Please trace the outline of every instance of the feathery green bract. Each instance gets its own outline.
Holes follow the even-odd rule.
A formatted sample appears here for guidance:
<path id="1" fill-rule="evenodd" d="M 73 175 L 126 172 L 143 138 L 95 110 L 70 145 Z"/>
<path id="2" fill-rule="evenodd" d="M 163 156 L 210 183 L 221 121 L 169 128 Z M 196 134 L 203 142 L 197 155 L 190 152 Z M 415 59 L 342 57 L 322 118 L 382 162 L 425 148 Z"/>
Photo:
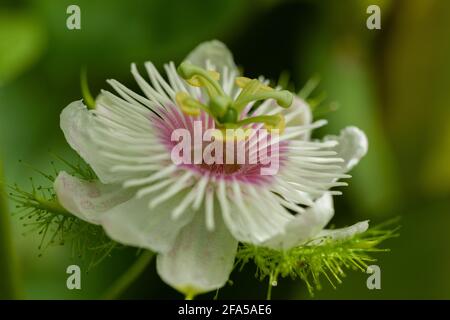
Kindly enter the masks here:
<path id="1" fill-rule="evenodd" d="M 21 188 L 17 184 L 9 187 L 9 196 L 16 204 L 16 211 L 13 215 L 18 215 L 20 220 L 24 221 L 23 225 L 29 229 L 24 234 L 37 233 L 42 237 L 38 247 L 41 251 L 52 245 L 69 243 L 71 245 L 72 255 L 81 258 L 89 257 L 89 268 L 101 262 L 118 244 L 109 239 L 103 230 L 100 226 L 88 223 L 78 218 L 67 211 L 59 204 L 53 187 L 53 183 L 56 177 L 58 171 L 55 169 L 54 175 L 45 173 L 41 171 L 35 170 L 41 175 L 47 179 L 50 185 L 46 187 L 41 186 L 37 187 L 31 178 L 31 191 L 27 191 Z M 80 178 L 91 181 L 97 178 L 90 167 L 80 161 L 78 164 L 74 165 L 63 159 L 59 158 L 68 168 L 69 173 Z"/>
<path id="2" fill-rule="evenodd" d="M 255 276 L 260 280 L 269 278 L 269 286 L 276 285 L 278 277 L 289 277 L 293 279 L 301 279 L 306 283 L 309 293 L 313 295 L 314 291 L 322 288 L 321 281 L 323 277 L 335 288 L 337 284 L 341 283 L 346 270 L 360 270 L 366 273 L 367 265 L 377 260 L 371 254 L 379 252 L 386 252 L 390 249 L 377 248 L 379 244 L 385 240 L 397 236 L 398 228 L 392 227 L 396 219 L 370 229 L 364 233 L 342 240 L 326 240 L 320 245 L 302 245 L 285 251 L 281 251 L 247 244 L 240 245 L 237 255 L 237 261 L 236 265 L 242 267 L 250 261 L 255 263 L 257 270 Z"/>

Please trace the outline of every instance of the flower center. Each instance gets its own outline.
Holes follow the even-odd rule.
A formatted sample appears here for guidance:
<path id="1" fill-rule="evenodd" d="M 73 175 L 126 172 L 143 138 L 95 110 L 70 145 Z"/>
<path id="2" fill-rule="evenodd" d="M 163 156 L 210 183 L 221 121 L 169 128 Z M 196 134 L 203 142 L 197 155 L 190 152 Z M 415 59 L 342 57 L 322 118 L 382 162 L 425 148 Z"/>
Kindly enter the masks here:
<path id="1" fill-rule="evenodd" d="M 263 123 L 266 129 L 279 129 L 282 133 L 285 123 L 283 114 L 269 115 L 261 115 L 253 117 L 239 118 L 245 107 L 250 103 L 268 99 L 274 99 L 278 105 L 284 108 L 288 108 L 292 104 L 293 98 L 293 94 L 286 90 L 275 90 L 256 79 L 251 79 L 244 77 L 237 77 L 235 80 L 236 85 L 242 89 L 239 95 L 234 99 L 225 93 L 218 81 L 220 78 L 220 74 L 214 71 L 206 70 L 187 62 L 183 62 L 178 68 L 178 73 L 189 85 L 204 88 L 209 99 L 206 105 L 185 92 L 178 92 L 176 95 L 177 104 L 186 115 L 198 116 L 202 110 L 209 114 L 213 118 L 218 129 L 223 129 L 238 128 L 256 123 Z"/>
<path id="2" fill-rule="evenodd" d="M 204 90 L 205 98 L 195 97 L 184 91 L 178 92 L 176 96 L 176 106 L 168 106 L 160 120 L 155 120 L 160 130 L 160 136 L 171 153 L 171 159 L 175 163 L 205 175 L 211 176 L 217 179 L 235 179 L 252 183 L 264 183 L 272 181 L 272 177 L 277 173 L 280 166 L 284 163 L 286 143 L 278 140 L 285 127 L 285 119 L 281 113 L 273 114 L 258 114 L 253 116 L 249 116 L 248 108 L 252 103 L 263 100 L 272 99 L 282 108 L 289 108 L 293 101 L 293 94 L 285 90 L 276 90 L 255 79 L 251 79 L 244 77 L 237 77 L 234 82 L 242 91 L 234 98 L 226 93 L 219 82 L 220 74 L 214 71 L 204 69 L 184 61 L 178 68 L 179 75 L 190 85 Z M 180 108 L 181 113 L 174 108 Z"/>

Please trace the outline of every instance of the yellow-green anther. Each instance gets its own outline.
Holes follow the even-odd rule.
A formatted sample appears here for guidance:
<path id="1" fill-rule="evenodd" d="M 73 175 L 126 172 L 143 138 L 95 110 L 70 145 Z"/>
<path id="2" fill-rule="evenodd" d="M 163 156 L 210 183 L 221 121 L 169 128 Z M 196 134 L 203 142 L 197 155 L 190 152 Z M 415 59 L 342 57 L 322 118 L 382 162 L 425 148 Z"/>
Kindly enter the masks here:
<path id="1" fill-rule="evenodd" d="M 186 81 L 192 86 L 197 87 L 201 87 L 206 85 L 205 81 L 200 77 L 199 76 L 195 76 L 187 80 Z M 216 71 L 208 70 L 207 72 L 211 77 L 213 79 L 216 81 L 220 80 L 220 74 L 217 72 Z"/>
<path id="2" fill-rule="evenodd" d="M 271 121 L 267 123 L 265 123 L 265 128 L 269 130 L 271 130 L 275 129 L 279 130 L 279 134 L 283 134 L 286 126 L 285 117 L 281 114 L 277 114 L 272 117 L 274 117 L 273 121 Z"/>
<path id="3" fill-rule="evenodd" d="M 277 114 L 275 115 L 264 115 L 247 118 L 237 122 L 238 126 L 244 126 L 249 124 L 258 123 L 264 123 L 265 128 L 270 130 L 273 129 L 279 129 L 281 134 L 284 131 L 285 127 L 285 120 L 283 115 L 281 114 Z"/>
<path id="4" fill-rule="evenodd" d="M 188 62 L 184 62 L 176 69 L 182 78 L 189 82 L 190 81 L 196 84 L 205 86 L 210 96 L 220 95 L 225 96 L 222 88 L 216 79 L 215 73 L 212 73 L 200 67 L 194 65 Z"/>
<path id="5" fill-rule="evenodd" d="M 248 103 L 246 100 L 247 96 L 253 95 L 258 92 L 263 85 L 261 82 L 256 79 L 251 79 L 243 77 L 238 77 L 235 81 L 238 86 L 242 88 L 241 92 L 233 104 L 233 107 L 240 112 L 243 110 Z"/>
<path id="6" fill-rule="evenodd" d="M 206 106 L 202 104 L 198 101 L 190 96 L 188 93 L 184 92 L 178 92 L 175 97 L 178 106 L 179 106 L 183 113 L 184 113 L 191 116 L 196 116 L 200 115 L 201 110 L 204 110 L 206 112 L 210 114 L 210 111 L 207 106 Z"/>
<path id="7" fill-rule="evenodd" d="M 256 79 L 252 79 L 245 77 L 237 77 L 235 80 L 236 85 L 241 88 L 245 88 L 246 87 L 252 82 L 259 90 L 271 91 L 275 90 L 274 89 L 262 83 L 258 80 Z"/>

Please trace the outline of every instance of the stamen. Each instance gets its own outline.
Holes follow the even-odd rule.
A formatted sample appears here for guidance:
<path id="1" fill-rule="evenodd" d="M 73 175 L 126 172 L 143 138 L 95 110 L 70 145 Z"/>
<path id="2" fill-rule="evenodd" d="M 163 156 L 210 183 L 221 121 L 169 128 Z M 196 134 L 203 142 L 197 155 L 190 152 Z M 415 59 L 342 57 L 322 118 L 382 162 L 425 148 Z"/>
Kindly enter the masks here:
<path id="1" fill-rule="evenodd" d="M 288 108 L 292 104 L 293 98 L 293 94 L 286 90 L 277 91 L 267 86 L 260 81 L 256 79 L 251 79 L 243 77 L 237 77 L 236 80 L 236 84 L 243 89 L 241 93 L 235 101 L 234 106 L 239 112 L 250 102 L 268 99 L 275 99 L 278 105 L 284 108 Z"/>
<path id="2" fill-rule="evenodd" d="M 215 72 L 209 72 L 199 67 L 187 62 L 182 62 L 177 70 L 181 77 L 186 80 L 191 84 L 191 81 L 196 86 L 203 86 L 207 89 L 210 96 L 211 97 L 218 95 L 225 96 L 223 90 L 217 80 L 217 76 Z"/>
<path id="3" fill-rule="evenodd" d="M 277 129 L 280 130 L 280 134 L 284 133 L 285 125 L 285 119 L 283 115 L 281 114 L 278 114 L 274 115 L 265 115 L 252 117 L 244 119 L 236 123 L 240 126 L 242 126 L 254 123 L 264 123 L 265 128 L 269 130 Z"/>
<path id="4" fill-rule="evenodd" d="M 210 113 L 210 111 L 207 106 L 206 106 L 202 104 L 197 100 L 191 97 L 188 93 L 184 92 L 178 92 L 175 98 L 178 105 L 182 111 L 184 113 L 191 116 L 199 116 L 201 111 L 202 110 L 203 110 L 208 113 Z"/>
<path id="5" fill-rule="evenodd" d="M 235 80 L 236 85 L 241 88 L 245 88 L 251 81 L 253 81 L 252 79 L 245 77 L 237 77 Z M 263 90 L 269 91 L 273 91 L 274 89 L 264 84 L 257 80 L 255 81 L 257 81 L 261 84 L 260 89 Z"/>
<path id="6" fill-rule="evenodd" d="M 183 62 L 178 68 L 178 72 L 182 78 L 186 80 L 188 84 L 197 87 L 204 87 L 209 95 L 209 101 L 208 105 L 204 105 L 184 91 L 176 93 L 176 102 L 184 113 L 193 116 L 198 116 L 202 109 L 214 118 L 218 129 L 237 128 L 254 123 L 263 123 L 268 130 L 277 129 L 283 132 L 285 127 L 286 122 L 283 115 L 279 114 L 273 115 L 265 115 L 244 119 L 239 121 L 239 116 L 244 108 L 252 102 L 269 99 L 275 99 L 280 107 L 289 108 L 293 101 L 293 94 L 286 90 L 277 91 L 258 80 L 244 77 L 238 77 L 235 79 L 236 85 L 243 89 L 235 101 L 230 97 L 226 95 L 218 81 L 220 74 L 214 71 L 208 71 L 202 68 L 187 62 Z"/>
<path id="7" fill-rule="evenodd" d="M 186 80 L 190 85 L 196 87 L 200 87 L 204 86 L 204 84 L 201 77 L 197 76 L 195 76 L 190 79 Z M 207 72 L 211 77 L 212 79 L 216 81 L 220 80 L 220 75 L 218 72 L 210 70 L 207 70 Z"/>

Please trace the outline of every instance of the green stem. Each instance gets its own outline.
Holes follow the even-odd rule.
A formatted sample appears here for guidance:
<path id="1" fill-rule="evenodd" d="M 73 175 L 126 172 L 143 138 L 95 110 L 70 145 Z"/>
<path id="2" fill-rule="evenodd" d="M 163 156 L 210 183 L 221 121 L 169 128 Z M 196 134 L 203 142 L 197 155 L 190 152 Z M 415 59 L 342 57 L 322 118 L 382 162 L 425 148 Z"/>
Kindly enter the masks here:
<path id="1" fill-rule="evenodd" d="M 273 285 L 272 287 L 272 281 L 270 277 L 269 282 L 268 288 L 266 296 L 266 300 L 271 300 L 272 289 Z"/>
<path id="2" fill-rule="evenodd" d="M 113 283 L 102 297 L 102 299 L 107 300 L 111 300 L 119 298 L 124 291 L 134 282 L 145 269 L 146 267 L 151 261 L 155 254 L 150 251 L 144 251 L 134 263 L 128 269 L 124 274 Z"/>
<path id="3" fill-rule="evenodd" d="M 35 196 L 35 200 L 37 203 L 36 208 L 41 209 L 41 210 L 51 212 L 60 215 L 68 217 L 73 217 L 73 215 L 69 212 L 59 203 L 57 199 L 53 200 L 47 200 L 41 197 Z"/>
<path id="4" fill-rule="evenodd" d="M 8 212 L 8 208 L 6 200 L 6 196 L 3 190 L 2 182 L 2 168 L 0 162 L 0 274 L 2 278 L 0 282 L 0 299 L 17 299 L 20 297 L 19 282 L 19 278 L 17 274 L 17 269 L 11 237 L 11 225 Z"/>
<path id="5" fill-rule="evenodd" d="M 272 294 L 272 290 L 274 282 L 276 282 L 278 278 L 278 271 L 275 271 L 275 272 L 271 274 L 269 278 L 269 283 L 266 298 L 266 300 L 271 300 Z"/>

